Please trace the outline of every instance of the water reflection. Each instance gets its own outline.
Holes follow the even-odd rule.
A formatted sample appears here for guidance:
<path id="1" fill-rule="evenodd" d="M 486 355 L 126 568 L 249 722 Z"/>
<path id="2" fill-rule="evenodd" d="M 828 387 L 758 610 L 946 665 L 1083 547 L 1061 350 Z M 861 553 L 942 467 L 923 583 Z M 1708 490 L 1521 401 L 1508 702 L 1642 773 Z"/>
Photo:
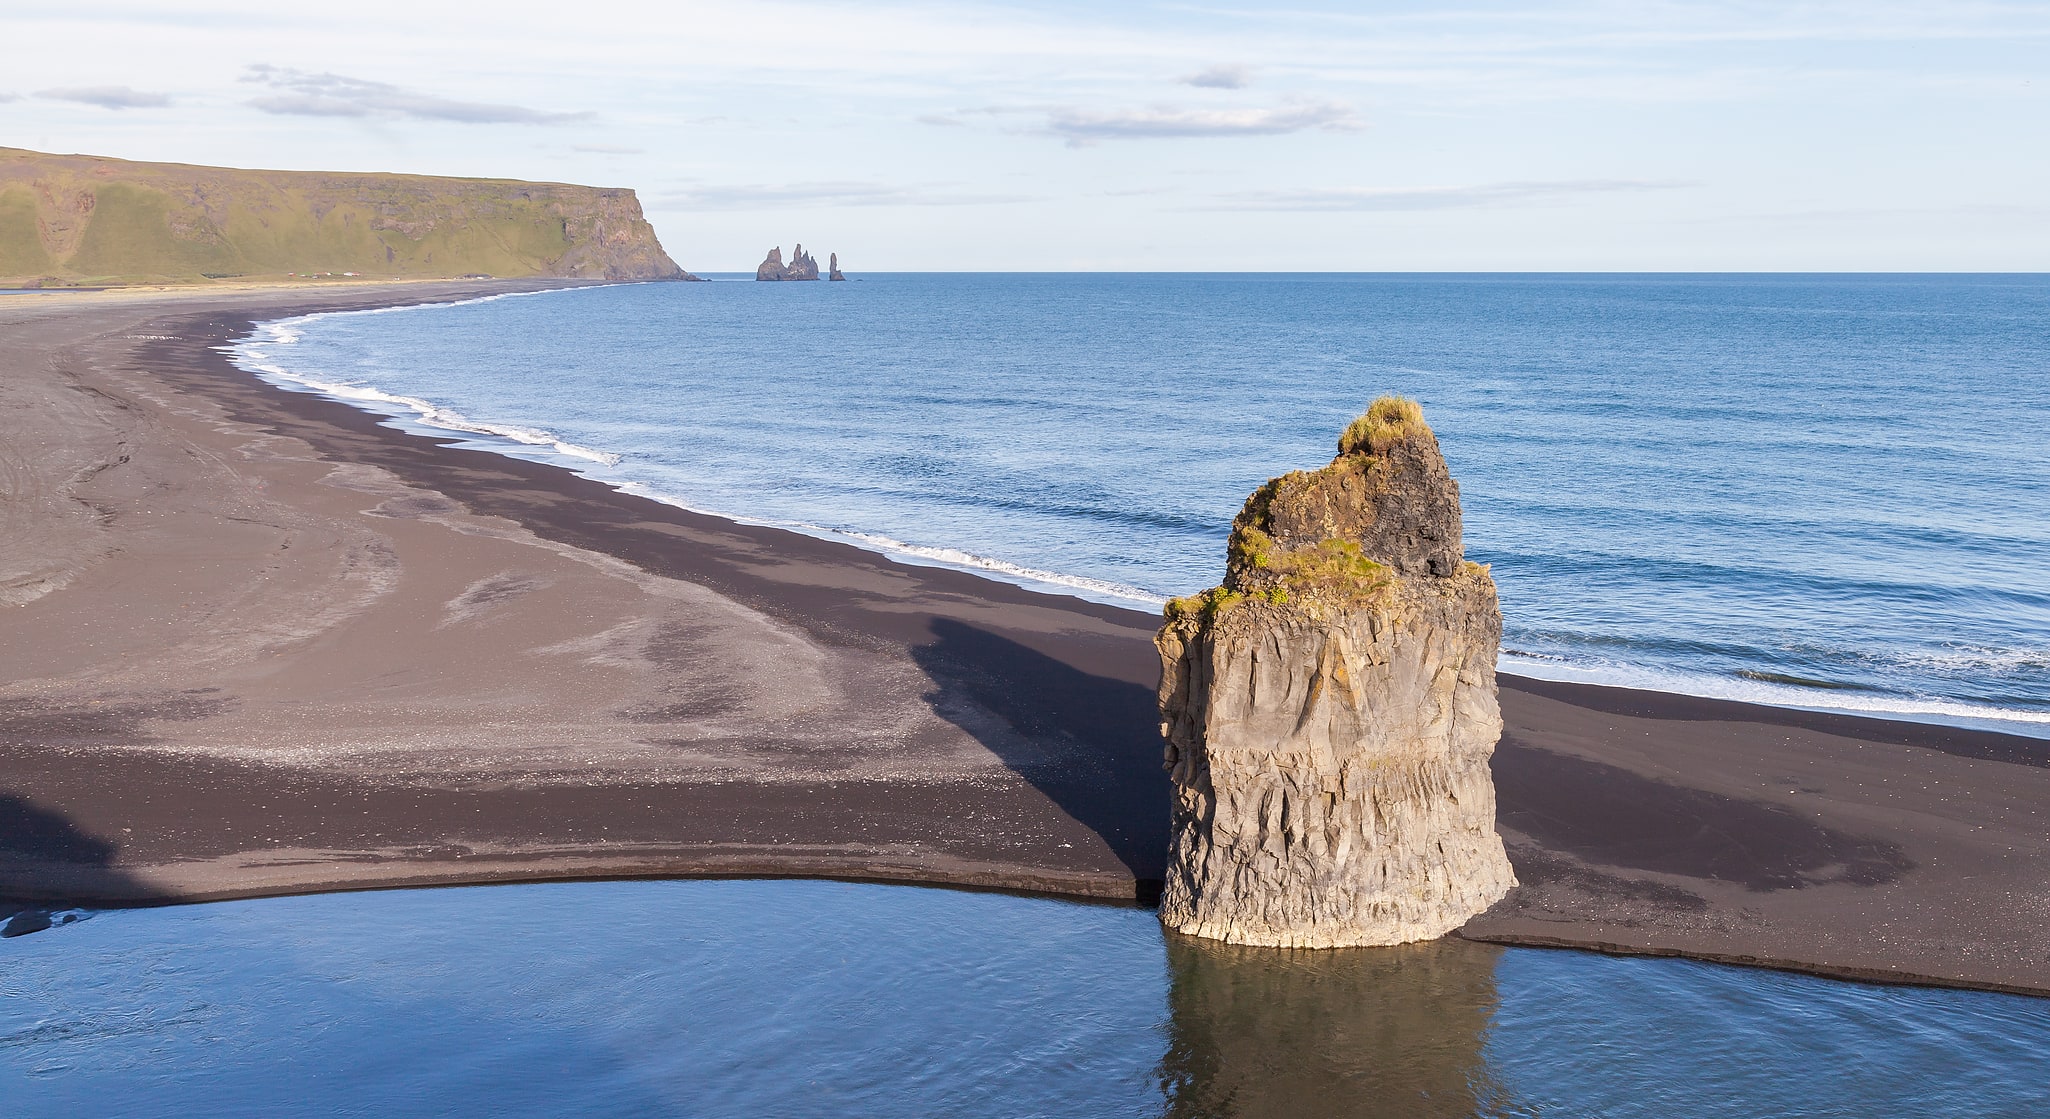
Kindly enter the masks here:
<path id="1" fill-rule="evenodd" d="M 1159 1070 L 1171 1119 L 1210 1119 L 1223 1116 L 1448 1117 L 1498 1113 L 1507 1106 L 1506 1095 L 1490 1076 L 1482 1054 L 1498 1004 L 1494 972 L 1502 949 L 1455 940 L 1390 948 L 1299 951 L 1235 946 L 1169 933 L 1166 946 L 1170 972 L 1168 1049 Z"/>
<path id="2" fill-rule="evenodd" d="M 688 1115 L 698 1119 L 1058 1116 L 1062 1119 L 1525 1116 L 1860 1119 L 1901 1115 L 2037 1119 L 2050 1114 L 2050 1000 L 1961 991 L 1871 987 L 1749 969 L 1449 942 L 1400 948 L 1306 952 L 1238 948 L 1162 934 L 1151 912 L 993 895 L 820 881 L 585 883 L 315 896 L 121 912 L 0 942 L 0 1114 L 7 1119 L 76 1119 L 79 1115 L 480 1117 Z"/>

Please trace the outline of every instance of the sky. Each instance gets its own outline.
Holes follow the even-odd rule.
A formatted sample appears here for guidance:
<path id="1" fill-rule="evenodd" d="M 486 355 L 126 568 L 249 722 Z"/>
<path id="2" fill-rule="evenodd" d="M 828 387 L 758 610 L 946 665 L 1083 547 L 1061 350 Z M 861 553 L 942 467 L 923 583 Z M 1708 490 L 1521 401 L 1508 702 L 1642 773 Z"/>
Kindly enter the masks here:
<path id="1" fill-rule="evenodd" d="M 188 163 L 523 178 L 632 187 L 678 263 L 696 272 L 750 271 L 772 245 L 838 252 L 848 271 L 1301 271 L 2040 271 L 2050 266 L 2050 3 L 1659 3 L 1146 3 L 642 2 L 368 0 L 315 4 L 275 0 L 100 1 L 90 5 L 8 4 L 0 13 L 0 145 Z"/>

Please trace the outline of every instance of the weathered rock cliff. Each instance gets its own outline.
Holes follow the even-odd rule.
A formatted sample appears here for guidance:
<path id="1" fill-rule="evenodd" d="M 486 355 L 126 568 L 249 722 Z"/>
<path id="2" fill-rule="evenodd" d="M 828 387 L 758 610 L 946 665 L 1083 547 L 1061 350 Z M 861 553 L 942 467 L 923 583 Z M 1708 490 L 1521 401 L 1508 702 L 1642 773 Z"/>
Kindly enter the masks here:
<path id="1" fill-rule="evenodd" d="M 446 277 L 475 274 L 629 280 L 691 278 L 666 255 L 631 190 L 530 182 L 382 174 L 266 171 L 136 162 L 0 148 L 0 284 L 124 283 L 351 274 L 371 278 Z"/>
<path id="2" fill-rule="evenodd" d="M 816 280 L 820 278 L 817 262 L 799 243 L 794 246 L 792 257 L 788 264 L 784 264 L 779 246 L 771 249 L 764 262 L 758 266 L 756 280 L 761 281 L 793 281 Z"/>
<path id="3" fill-rule="evenodd" d="M 1501 729 L 1494 670 L 1502 623 L 1488 570 L 1463 560 L 1457 487 L 1415 402 L 1383 397 L 1346 431 L 1331 465 L 1274 479 L 1252 495 L 1234 523 L 1223 585 L 1171 604 L 1157 640 L 1163 663 L 1160 704 L 1175 798 L 1161 919 L 1177 931 L 1243 944 L 1314 948 L 1393 944 L 1442 936 L 1499 899 L 1515 882 L 1498 834 L 1489 761 Z"/>

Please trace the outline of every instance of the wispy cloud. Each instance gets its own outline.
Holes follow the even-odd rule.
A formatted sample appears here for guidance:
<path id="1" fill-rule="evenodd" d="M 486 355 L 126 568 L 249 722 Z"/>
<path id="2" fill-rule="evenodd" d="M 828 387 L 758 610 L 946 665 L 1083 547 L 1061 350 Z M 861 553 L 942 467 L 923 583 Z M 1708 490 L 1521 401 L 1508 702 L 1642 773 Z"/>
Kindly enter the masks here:
<path id="1" fill-rule="evenodd" d="M 1401 188 L 1325 188 L 1227 193 L 1216 196 L 1216 201 L 1203 209 L 1245 211 L 1359 212 L 1368 211 L 1414 211 L 1498 206 L 1592 195 L 1660 191 L 1695 185 L 1687 182 L 1639 180 L 1561 180 L 1557 181 L 1523 181 L 1461 186 Z"/>
<path id="2" fill-rule="evenodd" d="M 250 66 L 242 81 L 261 84 L 279 92 L 252 99 L 248 104 L 265 112 L 283 115 L 348 118 L 401 118 L 473 124 L 563 124 L 592 118 L 589 112 L 550 112 L 516 105 L 456 100 L 413 91 L 396 85 L 328 73 L 314 73 L 259 64 Z"/>
<path id="3" fill-rule="evenodd" d="M 1233 90 L 1246 88 L 1252 81 L 1250 72 L 1246 66 L 1225 64 L 1212 66 L 1180 78 L 1181 83 L 1196 87 Z"/>
<path id="4" fill-rule="evenodd" d="M 38 91 L 37 96 L 45 99 L 75 102 L 115 110 L 165 107 L 171 105 L 171 99 L 167 94 L 136 90 L 126 86 L 91 86 L 58 88 Z"/>
<path id="5" fill-rule="evenodd" d="M 645 154 L 645 149 L 637 147 L 620 146 L 601 144 L 574 144 L 572 150 L 583 153 L 626 155 L 632 155 Z"/>
<path id="6" fill-rule="evenodd" d="M 5 103 L 17 100 L 19 99 L 19 95 L 8 92 L 0 92 L 0 103 Z"/>
<path id="7" fill-rule="evenodd" d="M 1275 107 L 1230 109 L 1195 109 L 1166 106 L 1106 111 L 1065 108 L 1049 112 L 1045 129 L 1077 145 L 1105 140 L 1278 135 L 1312 129 L 1331 131 L 1357 130 L 1364 123 L 1349 105 L 1333 101 L 1302 101 Z"/>
<path id="8" fill-rule="evenodd" d="M 854 181 L 775 184 L 705 185 L 690 186 L 660 194 L 661 201 L 702 209 L 762 209 L 796 207 L 855 206 L 954 206 L 1014 203 L 1034 200 L 1026 195 L 959 192 L 944 184 L 933 186 L 910 186 Z"/>

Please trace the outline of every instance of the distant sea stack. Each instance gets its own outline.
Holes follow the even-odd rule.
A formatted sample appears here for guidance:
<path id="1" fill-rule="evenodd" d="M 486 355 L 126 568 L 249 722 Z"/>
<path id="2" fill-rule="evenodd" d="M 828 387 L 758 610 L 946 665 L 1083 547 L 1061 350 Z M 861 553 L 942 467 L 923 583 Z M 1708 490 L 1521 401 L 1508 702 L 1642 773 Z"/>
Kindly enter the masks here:
<path id="1" fill-rule="evenodd" d="M 837 253 L 831 253 L 829 256 L 828 281 L 845 281 L 846 278 L 839 268 L 837 260 Z"/>
<path id="2" fill-rule="evenodd" d="M 473 275 L 631 280 L 694 279 L 666 255 L 632 190 L 510 180 L 444 178 L 389 174 L 266 171 L 138 162 L 0 148 L 0 286 L 184 282 L 241 277 L 280 279 L 291 277 L 435 278 Z"/>
<path id="3" fill-rule="evenodd" d="M 1223 585 L 1170 603 L 1156 642 L 1164 664 L 1159 700 L 1174 794 L 1171 849 L 1161 904 L 1162 923 L 1180 932 L 1241 944 L 1309 948 L 1395 944 L 1443 936 L 1500 899 L 1516 882 L 1495 827 L 1495 798 L 1489 761 L 1502 728 L 1494 674 L 1502 622 L 1489 570 L 1463 559 L 1459 492 L 1416 402 L 1383 397 L 1347 429 L 1329 466 L 1276 478 L 1253 493 L 1234 522 Z"/>
<path id="4" fill-rule="evenodd" d="M 763 263 L 757 267 L 756 280 L 761 281 L 814 281 L 820 279 L 820 270 L 814 257 L 807 253 L 801 243 L 795 245 L 790 262 L 784 263 L 780 246 L 771 249 Z M 830 254 L 830 278 L 838 280 L 845 279 L 839 274 L 836 254 Z"/>

